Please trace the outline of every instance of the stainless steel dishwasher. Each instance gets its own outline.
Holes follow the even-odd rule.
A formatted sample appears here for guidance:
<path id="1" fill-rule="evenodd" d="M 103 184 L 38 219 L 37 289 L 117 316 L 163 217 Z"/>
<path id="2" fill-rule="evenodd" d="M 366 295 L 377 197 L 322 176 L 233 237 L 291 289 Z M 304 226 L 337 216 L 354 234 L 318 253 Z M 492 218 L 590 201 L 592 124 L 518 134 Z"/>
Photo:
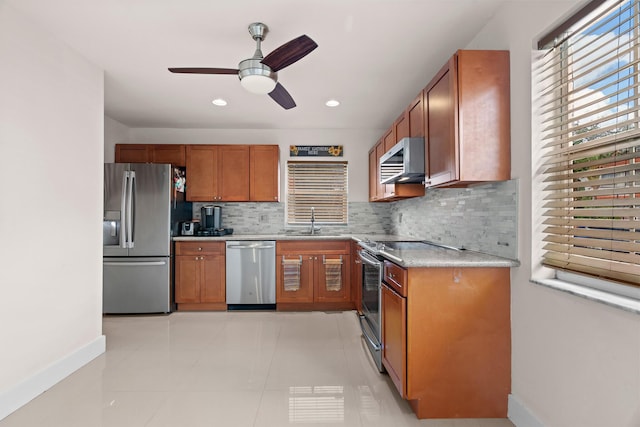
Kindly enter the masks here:
<path id="1" fill-rule="evenodd" d="M 276 246 L 275 241 L 226 241 L 226 301 L 229 309 L 250 309 L 254 308 L 267 309 L 275 308 L 276 298 Z"/>

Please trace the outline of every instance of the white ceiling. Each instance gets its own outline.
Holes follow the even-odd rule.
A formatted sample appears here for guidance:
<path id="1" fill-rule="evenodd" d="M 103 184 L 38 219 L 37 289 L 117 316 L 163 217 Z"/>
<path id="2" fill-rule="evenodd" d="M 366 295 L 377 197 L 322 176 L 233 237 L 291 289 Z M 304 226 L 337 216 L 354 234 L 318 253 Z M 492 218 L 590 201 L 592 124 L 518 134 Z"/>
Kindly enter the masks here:
<path id="1" fill-rule="evenodd" d="M 464 47 L 502 5 L 516 0 L 50 0 L 7 0 L 13 5 L 105 71 L 105 114 L 130 127 L 257 128 L 282 128 L 333 129 L 348 128 L 385 129 L 445 62 L 456 49 Z M 279 81 L 298 103 L 296 109 L 284 110 L 266 95 L 255 95 L 245 92 L 234 75 L 197 75 L 168 73 L 167 67 L 214 67 L 237 68 L 239 61 L 253 56 L 255 45 L 246 27 L 256 21 L 266 23 L 270 29 L 261 47 L 265 56 L 281 44 L 305 33 L 320 46 L 309 55 L 278 73 Z M 228 107 L 213 107 L 211 100 L 218 97 L 227 99 Z M 331 109 L 323 104 L 330 98 L 338 99 L 342 106 Z"/>

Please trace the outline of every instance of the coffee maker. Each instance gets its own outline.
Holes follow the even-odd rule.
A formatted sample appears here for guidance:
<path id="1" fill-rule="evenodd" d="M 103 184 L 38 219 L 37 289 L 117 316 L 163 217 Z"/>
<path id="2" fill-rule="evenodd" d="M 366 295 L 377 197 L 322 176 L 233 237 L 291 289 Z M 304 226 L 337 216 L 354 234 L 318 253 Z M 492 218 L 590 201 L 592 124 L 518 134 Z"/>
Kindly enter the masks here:
<path id="1" fill-rule="evenodd" d="M 200 228 L 205 229 L 213 229 L 213 230 L 222 228 L 221 223 L 221 207 L 219 206 L 208 205 L 201 208 L 201 221 Z"/>
<path id="2" fill-rule="evenodd" d="M 201 207 L 200 229 L 196 232 L 198 236 L 221 236 L 233 233 L 233 229 L 222 227 L 221 206 L 208 205 Z"/>

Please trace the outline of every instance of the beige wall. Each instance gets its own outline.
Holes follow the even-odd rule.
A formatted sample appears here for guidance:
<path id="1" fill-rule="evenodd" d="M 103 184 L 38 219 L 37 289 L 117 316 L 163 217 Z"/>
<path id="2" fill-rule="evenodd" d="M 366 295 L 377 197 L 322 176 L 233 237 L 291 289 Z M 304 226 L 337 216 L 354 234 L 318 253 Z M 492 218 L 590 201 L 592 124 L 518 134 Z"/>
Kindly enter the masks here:
<path id="1" fill-rule="evenodd" d="M 103 145 L 103 76 L 101 71 L 35 25 L 10 6 L 0 0 L 0 148 L 0 155 L 4 179 L 0 192 L 0 290 L 2 305 L 0 314 L 0 419 L 104 350 L 101 321 L 102 313 L 102 248 L 100 226 L 102 205 Z"/>
<path id="2" fill-rule="evenodd" d="M 513 361 L 511 413 L 517 415 L 527 411 L 530 418 L 520 416 L 518 427 L 538 426 L 557 427 L 594 427 L 613 426 L 620 427 L 640 425 L 640 316 L 571 295 L 530 283 L 532 261 L 531 170 L 532 149 L 531 140 L 531 57 L 533 40 L 569 11 L 584 2 L 576 1 L 553 2 L 529 1 L 513 3 L 502 10 L 476 37 L 468 48 L 510 49 L 511 54 L 512 116 L 512 176 L 519 179 L 519 256 L 522 266 L 512 270 L 512 357 Z"/>

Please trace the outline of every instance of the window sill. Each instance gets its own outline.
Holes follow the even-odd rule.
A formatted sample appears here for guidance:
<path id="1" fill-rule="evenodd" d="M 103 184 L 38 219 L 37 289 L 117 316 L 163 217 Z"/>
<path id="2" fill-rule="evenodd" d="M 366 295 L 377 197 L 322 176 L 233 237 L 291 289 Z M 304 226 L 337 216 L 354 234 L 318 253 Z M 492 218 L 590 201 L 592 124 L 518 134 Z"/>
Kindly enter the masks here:
<path id="1" fill-rule="evenodd" d="M 640 315 L 640 300 L 625 296 L 617 295 L 613 293 L 604 291 L 558 279 L 531 279 L 530 282 L 568 293 L 620 309 Z"/>

